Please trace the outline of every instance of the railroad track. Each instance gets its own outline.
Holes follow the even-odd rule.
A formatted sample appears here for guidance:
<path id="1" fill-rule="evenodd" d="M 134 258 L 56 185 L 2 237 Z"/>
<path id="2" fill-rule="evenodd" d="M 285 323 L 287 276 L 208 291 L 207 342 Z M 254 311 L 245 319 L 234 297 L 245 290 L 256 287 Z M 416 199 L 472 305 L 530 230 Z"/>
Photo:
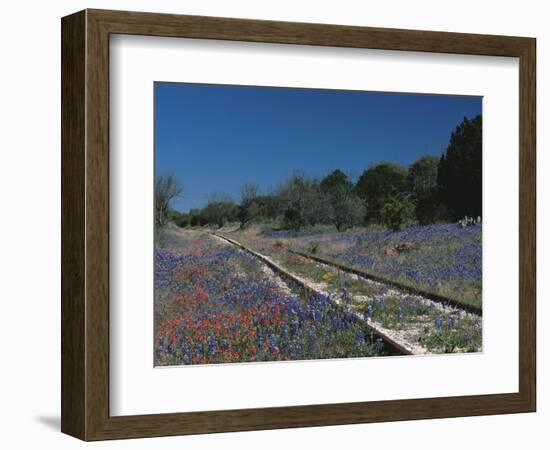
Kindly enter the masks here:
<path id="1" fill-rule="evenodd" d="M 320 291 L 301 278 L 289 272 L 270 258 L 249 248 L 241 243 L 222 235 L 212 232 L 212 235 L 242 250 L 256 258 L 266 265 L 289 286 L 299 290 L 305 302 L 310 295 L 321 295 L 326 296 L 326 294 Z M 358 319 L 378 338 L 382 339 L 390 355 L 410 355 L 426 353 L 418 350 L 418 347 L 397 339 L 388 335 L 382 327 L 364 320 L 364 316 L 360 313 L 354 310 L 348 309 L 348 313 L 352 314 Z M 329 297 L 332 302 L 340 307 L 344 307 L 339 302 Z"/>
<path id="2" fill-rule="evenodd" d="M 459 309 L 481 316 L 483 312 L 481 308 L 473 305 L 449 298 L 442 295 L 426 291 L 397 282 L 375 275 L 363 270 L 353 268 L 337 262 L 306 253 L 286 249 L 291 253 L 295 254 L 310 260 L 330 266 L 345 272 L 356 275 L 362 278 L 378 282 L 393 288 L 399 291 L 414 295 L 420 296 L 429 300 Z"/>

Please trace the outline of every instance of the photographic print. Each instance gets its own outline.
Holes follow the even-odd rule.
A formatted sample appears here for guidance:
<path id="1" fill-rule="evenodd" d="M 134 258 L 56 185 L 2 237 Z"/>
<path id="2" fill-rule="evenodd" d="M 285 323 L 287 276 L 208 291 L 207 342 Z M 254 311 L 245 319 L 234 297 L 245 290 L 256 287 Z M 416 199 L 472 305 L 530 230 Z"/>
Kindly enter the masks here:
<path id="1" fill-rule="evenodd" d="M 155 82 L 155 130 L 154 279 L 154 366 L 170 366 L 482 352 L 482 97 L 318 89 Z"/>

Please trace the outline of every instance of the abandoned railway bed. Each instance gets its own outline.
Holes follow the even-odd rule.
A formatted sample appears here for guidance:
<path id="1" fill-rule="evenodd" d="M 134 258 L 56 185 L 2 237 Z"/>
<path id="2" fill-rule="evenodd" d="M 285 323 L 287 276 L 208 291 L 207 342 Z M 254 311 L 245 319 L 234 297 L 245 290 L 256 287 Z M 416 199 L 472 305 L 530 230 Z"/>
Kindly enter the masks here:
<path id="1" fill-rule="evenodd" d="M 216 233 L 211 234 L 228 243 L 253 256 L 268 267 L 290 287 L 298 290 L 305 301 L 309 295 L 327 295 L 305 280 L 293 274 L 272 259 L 260 253 L 253 250 L 239 242 L 226 236 Z M 365 321 L 363 314 L 352 310 L 348 310 L 349 313 L 354 315 L 363 322 L 366 327 L 378 338 L 384 342 L 385 347 L 390 355 L 411 355 L 425 353 L 424 351 L 419 350 L 417 346 L 391 336 L 381 326 Z M 341 305 L 337 300 L 331 299 L 334 303 Z"/>

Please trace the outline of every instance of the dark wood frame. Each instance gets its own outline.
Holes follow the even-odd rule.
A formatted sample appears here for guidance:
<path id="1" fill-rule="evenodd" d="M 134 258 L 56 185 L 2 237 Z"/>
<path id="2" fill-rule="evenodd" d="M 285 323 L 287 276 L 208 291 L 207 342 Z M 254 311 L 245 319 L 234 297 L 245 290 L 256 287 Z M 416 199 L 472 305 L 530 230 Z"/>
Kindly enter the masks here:
<path id="1" fill-rule="evenodd" d="M 525 412 L 535 411 L 536 405 L 536 273 L 535 147 L 536 143 L 535 107 L 536 39 L 530 38 L 342 26 L 97 10 L 86 10 L 62 18 L 62 386 L 62 432 L 87 440 L 94 440 L 330 425 Z M 109 35 L 113 33 L 325 46 L 515 57 L 519 58 L 520 92 L 519 110 L 520 124 L 519 155 L 520 163 L 519 360 L 519 392 L 502 394 L 266 408 L 114 417 L 109 415 L 109 83 Z"/>

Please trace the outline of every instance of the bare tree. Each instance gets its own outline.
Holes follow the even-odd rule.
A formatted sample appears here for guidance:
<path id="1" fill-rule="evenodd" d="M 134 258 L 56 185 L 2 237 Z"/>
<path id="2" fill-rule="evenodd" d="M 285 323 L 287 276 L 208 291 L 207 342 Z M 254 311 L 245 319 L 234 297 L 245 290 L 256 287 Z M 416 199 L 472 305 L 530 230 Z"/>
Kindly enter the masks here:
<path id="1" fill-rule="evenodd" d="M 246 205 L 259 196 L 260 189 L 257 183 L 250 182 L 242 185 L 240 189 L 241 197 L 241 204 Z"/>
<path id="2" fill-rule="evenodd" d="M 241 197 L 241 203 L 239 206 L 238 216 L 240 223 L 240 227 L 243 228 L 259 214 L 259 207 L 255 201 L 258 197 L 260 193 L 260 189 L 257 183 L 249 182 L 242 185 L 240 189 Z"/>
<path id="3" fill-rule="evenodd" d="M 163 174 L 157 176 L 155 180 L 155 216 L 156 224 L 163 227 L 166 223 L 168 213 L 171 201 L 177 197 L 183 195 L 183 187 L 176 176 L 173 174 Z"/>

